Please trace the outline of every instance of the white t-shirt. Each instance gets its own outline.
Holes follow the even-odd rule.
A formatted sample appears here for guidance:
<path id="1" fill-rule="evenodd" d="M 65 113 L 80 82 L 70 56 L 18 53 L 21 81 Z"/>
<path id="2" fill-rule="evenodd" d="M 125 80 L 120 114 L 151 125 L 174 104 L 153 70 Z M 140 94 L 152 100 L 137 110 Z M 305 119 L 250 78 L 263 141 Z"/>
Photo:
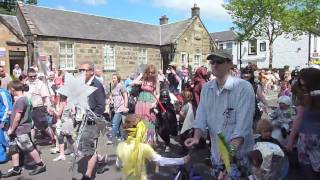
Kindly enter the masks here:
<path id="1" fill-rule="evenodd" d="M 185 113 L 185 117 L 181 131 L 181 134 L 188 130 L 192 128 L 193 123 L 194 119 L 194 114 L 192 105 L 189 101 L 187 104 L 183 105 L 182 110 L 181 110 L 184 115 Z"/>

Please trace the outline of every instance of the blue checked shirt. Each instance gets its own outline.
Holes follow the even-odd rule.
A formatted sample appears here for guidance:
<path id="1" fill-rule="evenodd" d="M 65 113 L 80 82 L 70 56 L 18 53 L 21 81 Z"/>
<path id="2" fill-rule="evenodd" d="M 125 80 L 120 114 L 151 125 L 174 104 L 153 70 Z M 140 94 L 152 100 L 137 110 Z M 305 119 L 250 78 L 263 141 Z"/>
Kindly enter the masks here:
<path id="1" fill-rule="evenodd" d="M 244 141 L 237 153 L 237 157 L 244 157 L 245 154 L 253 148 L 254 142 L 252 126 L 255 107 L 255 93 L 250 83 L 239 78 L 229 76 L 224 85 L 220 90 L 216 80 L 213 80 L 205 84 L 205 85 L 202 89 L 200 99 L 200 103 L 197 109 L 196 116 L 193 127 L 200 129 L 204 134 L 208 128 L 211 140 L 211 144 L 212 160 L 215 165 L 221 164 L 220 157 L 217 146 L 216 139 L 217 133 L 221 132 L 229 142 L 235 138 L 243 138 Z"/>

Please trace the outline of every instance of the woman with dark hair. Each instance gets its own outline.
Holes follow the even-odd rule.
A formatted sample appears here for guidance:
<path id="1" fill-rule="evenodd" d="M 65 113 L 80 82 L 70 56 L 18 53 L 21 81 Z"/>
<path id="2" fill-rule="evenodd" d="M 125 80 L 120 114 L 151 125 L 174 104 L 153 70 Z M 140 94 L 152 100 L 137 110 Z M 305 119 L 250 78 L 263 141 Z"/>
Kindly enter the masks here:
<path id="1" fill-rule="evenodd" d="M 133 82 L 133 84 L 142 86 L 141 87 L 141 91 L 138 96 L 137 98 L 137 102 L 135 108 L 135 114 L 139 116 L 143 121 L 145 124 L 147 128 L 146 142 L 153 145 L 156 144 L 155 120 L 156 118 L 155 113 L 151 109 L 156 107 L 156 99 L 159 95 L 159 91 L 160 86 L 159 84 L 157 70 L 155 66 L 151 64 L 145 69 L 144 73 L 138 76 Z"/>
<path id="2" fill-rule="evenodd" d="M 301 70 L 299 75 L 298 80 L 294 85 L 292 90 L 293 94 L 293 98 L 298 108 L 297 118 L 293 121 L 293 125 L 292 130 L 290 134 L 289 139 L 287 146 L 287 150 L 292 150 L 293 143 L 296 136 L 298 133 L 298 157 L 299 161 L 302 165 L 303 171 L 307 178 L 305 179 L 316 179 L 316 177 L 320 177 L 320 135 L 320 69 L 314 68 L 306 68 Z"/>

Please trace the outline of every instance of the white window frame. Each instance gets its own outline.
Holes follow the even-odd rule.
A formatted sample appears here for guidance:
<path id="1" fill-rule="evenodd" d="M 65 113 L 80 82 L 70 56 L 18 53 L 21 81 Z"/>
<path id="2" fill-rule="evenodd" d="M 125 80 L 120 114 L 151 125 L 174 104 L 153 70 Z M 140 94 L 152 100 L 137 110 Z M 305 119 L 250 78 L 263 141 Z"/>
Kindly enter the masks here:
<path id="1" fill-rule="evenodd" d="M 147 48 L 139 48 L 138 51 L 138 60 L 139 64 L 148 64 L 148 57 Z"/>
<path id="2" fill-rule="evenodd" d="M 61 69 L 66 70 L 75 70 L 74 53 L 74 43 L 70 42 L 60 42 L 59 45 L 59 65 Z M 67 63 L 68 59 L 68 56 L 73 56 L 71 57 L 72 61 L 72 65 L 70 66 L 67 65 L 70 64 L 70 63 L 71 62 Z M 69 45 L 73 46 L 71 48 L 71 52 L 68 52 L 68 45 Z M 63 66 L 61 62 L 64 62 L 64 66 Z M 63 44 L 66 47 L 62 48 Z M 64 57 L 61 56 L 66 56 Z M 63 51 L 64 49 L 64 53 Z"/>
<path id="3" fill-rule="evenodd" d="M 226 45 L 226 49 L 234 49 L 233 48 L 233 43 L 231 42 L 227 42 Z M 228 48 L 228 44 L 229 46 L 231 43 L 231 47 L 229 48 Z"/>
<path id="4" fill-rule="evenodd" d="M 188 54 L 185 52 L 181 52 L 181 58 L 180 56 L 181 66 L 185 65 L 183 66 L 186 66 L 188 65 Z"/>
<path id="5" fill-rule="evenodd" d="M 218 46 L 219 50 L 223 50 L 224 48 L 224 44 L 223 43 L 219 43 Z"/>
<path id="6" fill-rule="evenodd" d="M 257 39 L 251 39 L 253 40 L 249 40 L 248 43 L 248 55 L 257 55 L 258 47 L 257 48 L 258 44 Z M 254 48 L 255 47 L 255 50 L 257 51 L 253 52 L 252 53 L 252 48 Z M 252 43 L 254 41 L 255 43 L 255 45 L 254 47 Z"/>
<path id="7" fill-rule="evenodd" d="M 202 54 L 198 53 L 196 54 L 194 54 L 193 59 L 193 63 L 192 61 L 193 67 L 193 68 L 197 68 L 201 66 L 202 56 Z M 196 57 L 200 57 L 199 58 L 197 61 Z"/>
<path id="8" fill-rule="evenodd" d="M 104 54 L 103 52 L 104 60 L 104 70 L 116 70 L 116 63 L 115 50 L 115 46 L 111 45 L 105 45 L 104 48 Z M 112 49 L 112 53 L 110 49 L 113 48 Z M 113 57 L 112 59 L 109 57 Z M 109 51 L 110 50 L 110 53 Z M 113 56 L 110 56 L 111 55 Z"/>
<path id="9" fill-rule="evenodd" d="M 259 48 L 260 52 L 266 52 L 266 47 L 267 49 L 266 44 L 266 42 L 262 42 L 258 45 L 261 46 Z M 264 44 L 264 49 L 262 49 L 262 45 Z"/>

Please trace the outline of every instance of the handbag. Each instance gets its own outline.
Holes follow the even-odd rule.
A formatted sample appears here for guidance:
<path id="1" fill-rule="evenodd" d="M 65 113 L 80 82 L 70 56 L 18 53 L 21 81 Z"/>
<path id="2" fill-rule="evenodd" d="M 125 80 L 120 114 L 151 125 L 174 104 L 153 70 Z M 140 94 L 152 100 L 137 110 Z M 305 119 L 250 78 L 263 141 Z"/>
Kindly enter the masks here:
<path id="1" fill-rule="evenodd" d="M 130 95 L 134 97 L 137 97 L 141 91 L 141 85 L 133 85 L 130 92 Z"/>

